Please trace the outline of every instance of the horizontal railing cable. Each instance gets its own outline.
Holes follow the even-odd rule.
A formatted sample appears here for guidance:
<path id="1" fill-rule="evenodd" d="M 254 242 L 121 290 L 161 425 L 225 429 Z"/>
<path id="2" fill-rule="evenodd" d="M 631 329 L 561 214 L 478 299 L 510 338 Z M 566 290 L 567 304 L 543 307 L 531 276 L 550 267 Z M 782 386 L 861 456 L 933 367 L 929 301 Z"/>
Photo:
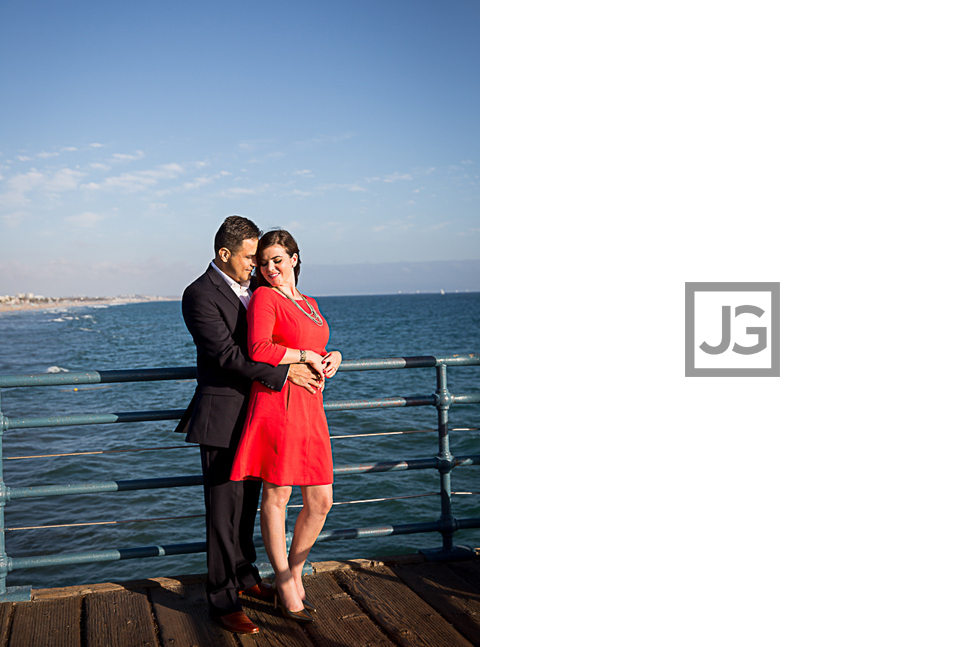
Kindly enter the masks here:
<path id="1" fill-rule="evenodd" d="M 138 452 L 192 448 L 196 448 L 196 445 L 186 444 L 174 446 L 143 448 L 137 448 L 113 450 L 105 450 L 74 452 L 67 453 L 19 456 L 4 457 L 4 460 L 16 460 L 42 458 L 55 458 L 76 456 L 97 455 L 121 453 L 131 453 Z"/>
<path id="2" fill-rule="evenodd" d="M 192 444 L 182 444 L 184 445 L 158 447 L 87 451 L 53 454 L 33 455 L 4 457 L 3 460 L 16 460 L 42 458 L 52 458 L 120 453 L 127 453 L 179 449 L 197 449 L 198 445 Z M 348 434 L 330 435 L 331 440 L 341 439 L 386 436 L 419 433 L 437 433 L 436 429 L 423 429 L 421 430 L 413 430 L 386 432 L 370 432 L 359 434 Z M 452 428 L 449 432 L 481 431 L 479 428 Z"/>
<path id="3" fill-rule="evenodd" d="M 113 525 L 129 523 L 137 523 L 176 520 L 195 518 L 203 518 L 205 513 L 188 515 L 107 521 L 69 523 L 65 524 L 55 524 L 6 528 L 6 532 L 13 531 L 48 529 L 74 527 Z M 381 502 L 395 500 L 440 496 L 440 492 L 432 492 L 430 493 L 358 500 L 333 502 L 332 506 Z M 479 495 L 479 492 L 454 492 L 450 495 Z M 303 504 L 286 505 L 286 509 L 303 509 Z M 261 508 L 257 508 L 257 512 L 261 512 Z"/>
<path id="4" fill-rule="evenodd" d="M 15 487 L 5 487 L 0 496 L 9 499 L 74 495 L 83 494 L 192 486 L 202 485 L 202 474 L 181 476 L 82 483 L 76 484 Z M 437 469 L 439 465 L 438 460 L 434 458 L 394 461 L 381 461 L 338 466 L 334 467 L 334 475 L 365 473 L 375 473 L 421 469 Z M 453 467 L 480 464 L 480 455 L 454 456 Z"/>
<path id="5" fill-rule="evenodd" d="M 200 514 L 136 519 L 106 521 L 43 525 L 18 527 L 7 527 L 4 532 L 16 531 L 46 529 L 77 527 L 94 526 L 115 525 L 129 523 L 136 523 L 198 518 L 205 517 L 204 513 Z"/>
<path id="6" fill-rule="evenodd" d="M 83 425 L 110 424 L 172 420 L 180 420 L 186 409 L 174 409 L 137 412 L 122 412 L 102 414 L 79 414 L 60 416 L 17 418 L 6 418 L 3 421 L 7 430 Z M 326 412 L 425 406 L 437 406 L 437 398 L 433 395 L 397 396 L 381 398 L 344 400 L 323 403 Z M 480 404 L 480 394 L 459 394 L 452 396 L 451 404 Z"/>
<path id="7" fill-rule="evenodd" d="M 70 553 L 24 557 L 16 557 L 8 556 L 8 571 L 32 568 L 112 561 L 171 555 L 182 555 L 206 552 L 206 543 L 201 542 L 148 546 L 76 553 Z M 391 524 L 360 528 L 325 530 L 317 537 L 320 542 L 415 534 L 433 532 L 441 532 L 446 525 L 439 521 L 399 524 Z M 453 518 L 450 527 L 455 530 L 476 528 L 480 528 L 480 518 Z M 257 547 L 262 541 L 256 541 Z"/>
<path id="8" fill-rule="evenodd" d="M 0 389 L 5 388 L 128 382 L 180 380 L 194 380 L 196 376 L 196 367 L 171 367 L 142 369 L 66 372 L 0 376 Z M 476 353 L 437 358 L 433 356 L 351 359 L 343 360 L 340 367 L 341 372 L 371 370 L 379 370 L 447 366 L 479 366 L 480 355 Z"/>
<path id="9" fill-rule="evenodd" d="M 437 433 L 438 429 L 424 429 L 420 430 L 413 430 L 382 432 L 369 432 L 357 434 L 346 434 L 330 435 L 331 440 L 339 439 L 372 437 L 398 435 L 417 433 Z M 449 433 L 456 432 L 480 431 L 480 428 L 449 428 Z"/>

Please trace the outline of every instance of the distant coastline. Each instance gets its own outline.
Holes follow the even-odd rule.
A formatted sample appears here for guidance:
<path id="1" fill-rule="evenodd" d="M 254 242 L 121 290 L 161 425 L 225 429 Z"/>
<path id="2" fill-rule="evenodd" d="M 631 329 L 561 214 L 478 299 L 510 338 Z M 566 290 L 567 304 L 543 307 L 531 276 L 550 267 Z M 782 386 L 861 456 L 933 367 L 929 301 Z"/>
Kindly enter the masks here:
<path id="1" fill-rule="evenodd" d="M 29 294 L 21 294 L 14 296 L 8 296 L 0 295 L 0 314 L 19 311 L 83 306 L 106 305 L 116 305 L 160 301 L 177 301 L 180 297 L 168 297 L 145 295 L 127 295 L 112 297 L 89 297 L 85 296 L 63 297 L 46 297 Z"/>
<path id="2" fill-rule="evenodd" d="M 63 308 L 83 306 L 106 306 L 150 302 L 159 302 L 180 301 L 182 297 L 170 296 L 138 295 L 126 295 L 111 297 L 93 297 L 83 296 L 61 297 L 49 297 L 22 294 L 14 296 L 0 295 L 0 315 L 7 313 L 32 310 Z M 350 296 L 382 296 L 478 293 L 480 290 L 429 290 L 425 291 L 416 290 L 407 292 L 399 291 L 395 294 L 391 292 L 346 295 L 342 294 L 317 294 L 315 298 L 326 298 Z"/>

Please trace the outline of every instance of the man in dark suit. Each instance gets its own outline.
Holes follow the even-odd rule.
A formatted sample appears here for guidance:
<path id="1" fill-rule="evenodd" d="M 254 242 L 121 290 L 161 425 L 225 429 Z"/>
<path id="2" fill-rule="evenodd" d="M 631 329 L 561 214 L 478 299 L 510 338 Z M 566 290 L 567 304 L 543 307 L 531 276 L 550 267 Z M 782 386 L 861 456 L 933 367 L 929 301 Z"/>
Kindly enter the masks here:
<path id="1" fill-rule="evenodd" d="M 197 388 L 192 401 L 175 431 L 187 433 L 185 441 L 200 444 L 206 513 L 207 577 L 206 590 L 211 613 L 229 630 L 238 633 L 258 633 L 258 629 L 244 613 L 239 601 L 239 593 L 268 600 L 273 597 L 272 589 L 261 581 L 255 562 L 257 556 L 253 538 L 255 518 L 260 498 L 261 480 L 231 481 L 229 476 L 245 420 L 247 399 L 254 379 L 274 390 L 280 391 L 288 378 L 296 385 L 311 389 L 319 386 L 320 379 L 304 364 L 272 366 L 250 360 L 247 353 L 247 329 L 246 310 L 250 299 L 249 280 L 256 263 L 255 257 L 260 231 L 249 219 L 230 215 L 219 229 L 215 238 L 215 257 L 206 272 L 185 289 L 182 299 L 183 319 L 197 347 Z"/>

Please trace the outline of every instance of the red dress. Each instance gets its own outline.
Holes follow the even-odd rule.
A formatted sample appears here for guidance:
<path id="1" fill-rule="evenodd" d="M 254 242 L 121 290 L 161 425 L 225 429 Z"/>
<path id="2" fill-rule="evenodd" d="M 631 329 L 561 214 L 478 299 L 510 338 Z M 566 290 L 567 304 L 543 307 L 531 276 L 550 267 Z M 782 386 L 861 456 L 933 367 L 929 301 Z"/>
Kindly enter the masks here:
<path id="1" fill-rule="evenodd" d="M 255 380 L 252 385 L 245 425 L 230 476 L 231 480 L 260 479 L 278 485 L 324 485 L 333 483 L 333 468 L 329 433 L 321 394 L 312 394 L 287 380 L 282 390 L 277 393 Z M 253 293 L 247 312 L 249 353 L 253 360 L 278 366 L 287 348 L 312 350 L 324 356 L 329 338 L 329 325 L 318 326 L 281 293 L 269 287 L 260 287 Z M 307 297 L 315 312 L 320 313 L 314 299 Z M 304 309 L 307 303 L 297 301 Z"/>

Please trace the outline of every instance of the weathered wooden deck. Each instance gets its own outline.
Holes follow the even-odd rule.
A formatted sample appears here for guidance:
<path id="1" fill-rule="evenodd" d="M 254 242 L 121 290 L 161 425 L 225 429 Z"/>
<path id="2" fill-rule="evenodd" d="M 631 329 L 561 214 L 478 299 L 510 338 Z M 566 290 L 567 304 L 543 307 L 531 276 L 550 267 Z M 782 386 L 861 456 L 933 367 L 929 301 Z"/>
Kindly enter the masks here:
<path id="1" fill-rule="evenodd" d="M 244 611 L 260 628 L 259 635 L 237 635 L 226 631 L 208 616 L 202 575 L 32 591 L 32 601 L 0 603 L 0 647 L 238 647 L 359 647 L 427 647 L 480 645 L 479 559 L 447 562 L 428 562 L 418 555 L 372 560 L 313 563 L 314 573 L 304 579 L 308 597 L 316 603 L 315 623 L 303 625 L 283 618 L 268 602 L 243 598 Z"/>

